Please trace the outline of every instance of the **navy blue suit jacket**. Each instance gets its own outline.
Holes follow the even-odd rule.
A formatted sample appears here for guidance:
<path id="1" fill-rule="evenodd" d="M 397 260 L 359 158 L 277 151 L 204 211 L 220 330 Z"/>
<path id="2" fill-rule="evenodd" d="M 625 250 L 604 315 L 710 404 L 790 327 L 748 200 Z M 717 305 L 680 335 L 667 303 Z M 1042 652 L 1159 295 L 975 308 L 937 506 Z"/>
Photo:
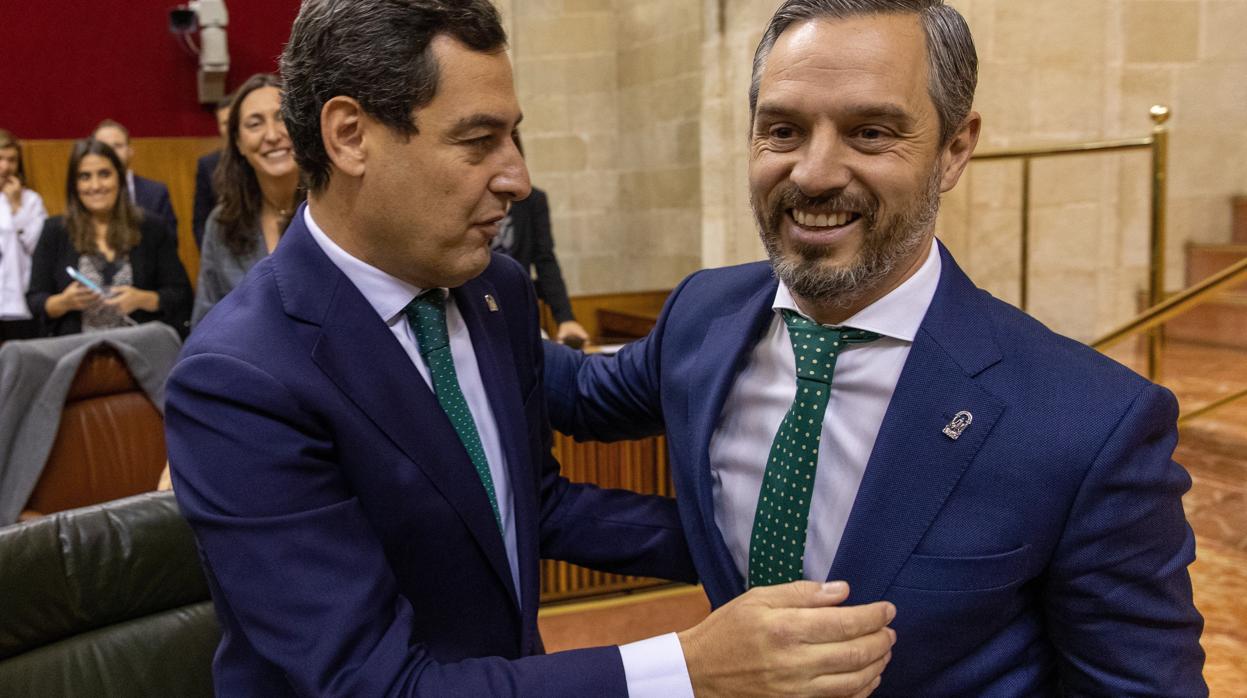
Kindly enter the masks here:
<path id="1" fill-rule="evenodd" d="M 199 158 L 197 162 L 192 224 L 192 232 L 197 248 L 201 248 L 207 219 L 217 204 L 217 199 L 214 187 L 213 176 L 222 156 L 222 150 L 216 150 Z"/>
<path id="2" fill-rule="evenodd" d="M 542 356 L 535 301 L 527 275 L 513 261 L 497 254 L 484 274 L 452 292 L 470 333 L 485 387 L 492 403 L 510 475 L 516 521 L 520 588 L 515 590 L 501 536 L 477 473 L 435 397 L 385 323 L 312 239 L 299 212 L 273 255 L 267 258 L 196 327 L 167 383 L 167 438 L 177 499 L 196 536 L 223 634 L 213 667 L 217 694 L 348 696 L 625 695 L 625 676 L 617 647 L 544 655 L 537 627 L 539 557 L 562 559 L 609 571 L 695 580 L 674 500 L 568 483 L 553 460 L 541 378 Z M 498 301 L 499 312 L 487 309 L 486 293 Z"/>
<path id="3" fill-rule="evenodd" d="M 169 192 L 166 184 L 134 174 L 134 199 L 135 203 L 157 219 L 164 223 L 176 238 L 178 233 L 177 226 L 177 219 L 172 206 Z"/>
<path id="4" fill-rule="evenodd" d="M 1203 621 L 1194 607 L 1187 566 L 1194 558 L 1194 540 L 1180 503 L 1191 479 L 1170 457 L 1176 442 L 1176 402 L 1170 393 L 976 288 L 941 247 L 943 267 L 937 293 L 920 327 L 878 435 L 828 579 L 848 580 L 853 604 L 886 599 L 895 604 L 897 641 L 878 696 L 937 696 L 1126 695 L 1205 696 L 1199 640 Z M 707 593 L 717 607 L 745 590 L 715 520 L 708 447 L 730 388 L 771 321 L 777 284 L 767 263 L 694 273 L 671 295 L 654 331 L 613 358 L 591 357 L 548 343 L 546 377 L 553 426 L 581 437 L 617 438 L 666 431 L 685 532 Z M 974 421 L 956 441 L 941 433 L 956 413 L 970 411 Z"/>

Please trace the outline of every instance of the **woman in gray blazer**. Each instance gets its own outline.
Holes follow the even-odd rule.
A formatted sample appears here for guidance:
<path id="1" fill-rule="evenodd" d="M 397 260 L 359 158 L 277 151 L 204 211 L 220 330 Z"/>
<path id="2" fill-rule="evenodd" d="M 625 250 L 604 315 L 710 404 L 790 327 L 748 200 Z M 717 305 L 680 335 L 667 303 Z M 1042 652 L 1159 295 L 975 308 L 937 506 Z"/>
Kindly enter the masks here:
<path id="1" fill-rule="evenodd" d="M 275 248 L 296 207 L 305 196 L 299 187 L 299 172 L 294 161 L 292 146 L 280 113 L 281 83 L 275 75 L 257 74 L 248 79 L 239 89 L 230 108 L 227 143 L 213 178 L 219 201 L 207 221 L 202 247 L 199 277 L 191 323 L 193 327 L 227 294 L 240 283 L 250 269 Z"/>

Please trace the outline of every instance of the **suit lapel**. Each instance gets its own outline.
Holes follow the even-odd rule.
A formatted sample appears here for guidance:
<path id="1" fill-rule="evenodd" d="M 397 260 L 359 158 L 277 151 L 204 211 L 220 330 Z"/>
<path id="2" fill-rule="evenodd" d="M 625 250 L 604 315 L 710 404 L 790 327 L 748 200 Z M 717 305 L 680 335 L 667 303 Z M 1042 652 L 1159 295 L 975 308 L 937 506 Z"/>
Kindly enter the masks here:
<path id="1" fill-rule="evenodd" d="M 942 271 L 938 289 L 913 345 L 884 418 L 828 579 L 848 579 L 851 587 L 850 604 L 879 600 L 926 532 L 1003 411 L 1003 401 L 979 387 L 973 377 L 1001 359 L 985 312 L 980 311 L 983 298 L 941 245 Z M 943 434 L 944 427 L 961 411 L 972 413 L 973 421 L 957 440 Z"/>
<path id="2" fill-rule="evenodd" d="M 435 397 L 404 350 L 359 291 L 323 253 L 304 225 L 300 208 L 274 257 L 274 269 L 287 314 L 321 326 L 312 351 L 312 359 L 333 383 L 424 473 L 455 510 L 476 540 L 502 582 L 515 595 L 505 549 L 487 497 L 471 461 Z"/>
<path id="3" fill-rule="evenodd" d="M 744 581 L 736 568 L 729 550 L 716 523 L 713 493 L 713 477 L 709 457 L 710 442 L 730 390 L 741 370 L 747 365 L 750 352 L 768 328 L 774 316 L 772 307 L 778 283 L 772 276 L 765 284 L 734 312 L 717 317 L 709 325 L 694 356 L 716 358 L 691 362 L 687 409 L 691 427 L 690 441 L 698 509 L 712 547 L 715 566 L 712 571 L 698 570 L 704 578 L 712 574 L 718 579 L 704 581 L 727 593 L 724 600 L 745 592 Z"/>
<path id="4" fill-rule="evenodd" d="M 539 566 L 522 563 L 526 559 L 536 559 L 538 552 L 536 512 L 532 504 L 538 500 L 533 474 L 536 465 L 530 462 L 527 447 L 528 426 L 521 398 L 521 390 L 514 366 L 515 361 L 504 313 L 488 311 L 485 295 L 491 295 L 497 303 L 522 302 L 520 298 L 502 298 L 492 284 L 481 276 L 452 291 L 459 310 L 470 333 L 481 377 L 498 429 L 502 450 L 505 455 L 512 502 L 521 587 L 519 598 L 535 600 L 539 581 L 533 573 Z M 507 580 L 511 580 L 508 567 Z"/>

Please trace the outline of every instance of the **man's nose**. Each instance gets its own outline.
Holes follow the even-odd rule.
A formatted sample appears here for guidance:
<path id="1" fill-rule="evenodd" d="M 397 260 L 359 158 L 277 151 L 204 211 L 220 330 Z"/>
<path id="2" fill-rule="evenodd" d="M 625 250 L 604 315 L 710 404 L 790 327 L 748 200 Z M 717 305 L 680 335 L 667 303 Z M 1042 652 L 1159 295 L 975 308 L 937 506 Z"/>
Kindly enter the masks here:
<path id="1" fill-rule="evenodd" d="M 849 147 L 837 133 L 828 130 L 816 132 L 803 148 L 798 151 L 798 160 L 791 172 L 791 180 L 806 196 L 815 197 L 823 195 L 829 192 L 846 188 L 853 178 L 851 170 L 848 165 Z"/>
<path id="2" fill-rule="evenodd" d="M 499 194 L 506 194 L 513 202 L 527 198 L 531 191 L 531 183 L 525 160 L 518 148 L 513 143 L 505 146 L 508 151 L 505 155 L 505 161 L 501 170 L 491 181 L 491 190 Z"/>

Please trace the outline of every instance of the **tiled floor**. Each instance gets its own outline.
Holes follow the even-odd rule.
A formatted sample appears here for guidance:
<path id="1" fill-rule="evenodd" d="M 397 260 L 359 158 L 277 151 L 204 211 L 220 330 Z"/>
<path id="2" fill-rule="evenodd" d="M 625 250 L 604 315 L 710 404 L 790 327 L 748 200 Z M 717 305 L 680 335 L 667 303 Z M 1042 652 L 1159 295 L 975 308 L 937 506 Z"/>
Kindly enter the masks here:
<path id="1" fill-rule="evenodd" d="M 1188 518 L 1196 534 L 1198 559 L 1191 569 L 1196 603 L 1206 620 L 1203 642 L 1208 657 L 1205 672 L 1213 698 L 1247 698 L 1247 402 L 1241 402 L 1183 428 L 1175 458 L 1189 469 L 1194 483 L 1184 501 Z M 549 651 L 628 641 L 691 626 L 709 612 L 705 597 L 699 590 L 685 587 L 604 602 L 571 605 L 543 610 L 540 624 Z M 1247 388 L 1247 352 L 1171 343 L 1166 354 L 1163 383 L 1176 392 L 1183 410 L 1194 409 L 1218 397 Z M 1139 364 L 1128 347 L 1112 352 L 1114 358 L 1135 366 Z"/>

